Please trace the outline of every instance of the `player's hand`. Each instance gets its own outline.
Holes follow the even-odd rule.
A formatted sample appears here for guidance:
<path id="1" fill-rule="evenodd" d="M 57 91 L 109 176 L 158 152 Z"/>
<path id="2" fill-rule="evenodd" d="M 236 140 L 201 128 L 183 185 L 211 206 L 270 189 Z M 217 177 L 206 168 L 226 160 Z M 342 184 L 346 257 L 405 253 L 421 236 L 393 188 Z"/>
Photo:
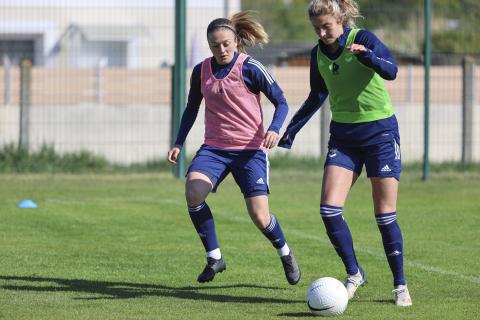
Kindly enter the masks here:
<path id="1" fill-rule="evenodd" d="M 167 158 L 168 162 L 169 162 L 172 164 L 176 164 L 177 158 L 178 160 L 178 155 L 179 155 L 181 150 L 181 146 L 177 145 L 176 144 L 173 148 L 168 151 Z"/>
<path id="2" fill-rule="evenodd" d="M 354 54 L 360 54 L 367 51 L 367 49 L 364 45 L 358 44 L 353 44 L 350 46 L 346 47 L 346 49 L 350 52 Z"/>
<path id="3" fill-rule="evenodd" d="M 289 149 L 291 149 L 293 141 L 291 141 L 290 136 L 286 131 L 280 139 L 278 143 L 278 146 L 282 148 Z"/>
<path id="4" fill-rule="evenodd" d="M 279 139 L 279 134 L 273 131 L 268 131 L 265 136 L 263 146 L 268 149 L 271 149 L 276 146 L 277 143 Z"/>

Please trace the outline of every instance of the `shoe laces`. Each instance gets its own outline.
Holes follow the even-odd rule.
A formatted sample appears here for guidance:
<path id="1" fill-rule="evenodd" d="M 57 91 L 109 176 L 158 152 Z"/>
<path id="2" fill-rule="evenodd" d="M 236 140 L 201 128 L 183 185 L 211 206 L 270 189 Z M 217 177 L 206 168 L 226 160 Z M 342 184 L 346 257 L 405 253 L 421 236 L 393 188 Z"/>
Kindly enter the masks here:
<path id="1" fill-rule="evenodd" d="M 220 260 L 218 259 L 216 259 L 212 257 L 207 257 L 207 266 L 211 267 L 218 261 Z"/>
<path id="2" fill-rule="evenodd" d="M 395 293 L 395 303 L 399 306 L 411 306 L 412 304 L 408 288 L 405 286 L 402 286 L 395 288 L 391 291 Z"/>
<path id="3" fill-rule="evenodd" d="M 364 277 L 360 274 L 356 274 L 354 275 L 350 275 L 346 277 L 345 281 L 345 285 L 349 283 L 355 286 L 355 287 L 359 287 L 361 285 L 363 278 Z"/>
<path id="4" fill-rule="evenodd" d="M 293 261 L 293 260 L 290 254 L 289 255 L 283 256 L 282 255 L 281 259 L 284 265 L 286 270 L 289 272 L 293 272 L 295 271 L 295 267 Z"/>
<path id="5" fill-rule="evenodd" d="M 407 287 L 399 287 L 401 288 L 396 288 L 392 290 L 392 291 L 397 297 L 406 292 L 408 292 L 408 291 Z"/>

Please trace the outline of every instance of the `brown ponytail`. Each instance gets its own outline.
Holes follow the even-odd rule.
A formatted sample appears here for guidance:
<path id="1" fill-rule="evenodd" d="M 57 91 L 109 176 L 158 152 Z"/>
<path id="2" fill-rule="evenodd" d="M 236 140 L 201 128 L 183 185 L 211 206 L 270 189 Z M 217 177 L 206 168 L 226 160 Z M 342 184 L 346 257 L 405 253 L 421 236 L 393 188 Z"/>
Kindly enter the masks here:
<path id="1" fill-rule="evenodd" d="M 268 43 L 268 36 L 263 27 L 258 21 L 254 11 L 243 11 L 233 15 L 230 19 L 221 18 L 213 20 L 207 27 L 207 35 L 219 28 L 222 28 L 230 30 L 236 35 L 238 42 L 237 48 L 239 52 L 245 52 L 245 47 L 251 47 L 256 45 L 260 45 Z"/>

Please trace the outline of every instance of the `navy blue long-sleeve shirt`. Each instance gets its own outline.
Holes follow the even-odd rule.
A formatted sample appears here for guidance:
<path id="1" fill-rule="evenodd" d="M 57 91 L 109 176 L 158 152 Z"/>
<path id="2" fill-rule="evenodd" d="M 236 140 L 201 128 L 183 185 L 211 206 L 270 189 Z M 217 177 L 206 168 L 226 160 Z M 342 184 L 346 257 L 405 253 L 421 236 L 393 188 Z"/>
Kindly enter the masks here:
<path id="1" fill-rule="evenodd" d="M 318 69 L 317 52 L 319 50 L 329 58 L 333 60 L 337 59 L 345 48 L 346 41 L 352 28 L 344 28 L 344 32 L 338 39 L 339 47 L 337 51 L 332 53 L 328 51 L 326 46 L 320 39 L 311 52 L 310 65 L 310 91 L 309 96 L 291 120 L 282 138 L 279 142 L 279 147 L 291 148 L 295 136 L 298 132 L 319 109 L 327 97 L 329 93 L 325 83 Z M 373 69 L 377 73 L 385 80 L 395 80 L 398 68 L 395 60 L 386 46 L 370 31 L 363 29 L 357 33 L 353 43 L 363 45 L 367 48 L 366 52 L 356 55 L 357 59 L 366 66 Z M 371 124 L 367 123 L 358 123 L 356 124 L 348 124 L 349 128 L 354 132 L 363 136 L 371 136 L 375 134 L 376 128 L 372 128 Z M 335 123 L 332 123 L 331 130 L 335 131 Z M 288 136 L 288 142 L 282 139 Z M 385 127 L 389 126 L 389 123 L 384 123 Z M 392 120 L 385 119 L 378 122 Z"/>
<path id="2" fill-rule="evenodd" d="M 288 113 L 288 105 L 281 89 L 273 78 L 262 64 L 249 56 L 244 62 L 242 68 L 243 79 L 247 87 L 252 93 L 258 94 L 262 91 L 265 95 L 274 106 L 275 110 L 272 121 L 267 131 L 279 132 Z M 190 83 L 190 88 L 186 108 L 182 117 L 181 123 L 175 144 L 178 145 L 183 145 L 187 136 L 195 121 L 203 98 L 201 91 L 201 62 L 193 68 Z M 235 52 L 233 60 L 228 65 L 221 65 L 216 62 L 215 59 L 211 59 L 212 67 L 212 72 L 217 79 L 222 79 L 227 76 L 238 58 L 239 53 Z"/>

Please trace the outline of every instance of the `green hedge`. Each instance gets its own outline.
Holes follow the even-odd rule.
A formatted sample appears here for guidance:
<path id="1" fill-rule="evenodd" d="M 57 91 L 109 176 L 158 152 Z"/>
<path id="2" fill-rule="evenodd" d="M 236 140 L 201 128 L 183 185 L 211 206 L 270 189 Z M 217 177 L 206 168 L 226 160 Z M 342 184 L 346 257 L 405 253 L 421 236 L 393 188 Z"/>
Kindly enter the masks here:
<path id="1" fill-rule="evenodd" d="M 44 145 L 37 151 L 30 152 L 24 148 L 11 144 L 0 149 L 0 173 L 106 173 L 172 171 L 172 166 L 164 159 L 158 159 L 141 163 L 132 164 L 127 166 L 110 163 L 104 158 L 87 151 L 82 151 L 75 153 L 68 153 L 60 154 L 56 152 L 53 146 Z M 273 170 L 292 170 L 315 171 L 323 169 L 324 158 L 314 157 L 302 157 L 286 155 L 279 155 L 270 157 L 270 168 Z M 474 163 L 465 165 L 459 162 L 447 162 L 449 163 L 431 164 L 430 168 L 432 173 L 455 172 L 468 172 L 480 174 L 480 163 Z M 422 162 L 404 163 L 402 169 L 406 172 L 417 172 L 421 174 L 422 168 Z M 191 157 L 186 162 L 190 163 Z"/>

